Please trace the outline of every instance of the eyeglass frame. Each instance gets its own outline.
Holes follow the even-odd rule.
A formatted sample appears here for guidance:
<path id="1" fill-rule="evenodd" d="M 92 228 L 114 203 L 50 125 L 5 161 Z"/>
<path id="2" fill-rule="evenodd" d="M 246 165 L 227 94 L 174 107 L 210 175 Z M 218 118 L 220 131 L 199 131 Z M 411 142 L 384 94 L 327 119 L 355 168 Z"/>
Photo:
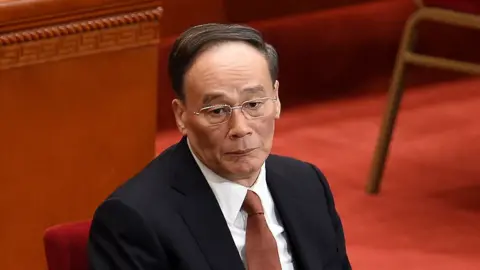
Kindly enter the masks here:
<path id="1" fill-rule="evenodd" d="M 194 115 L 199 116 L 201 115 L 203 111 L 213 108 L 217 107 L 224 108 L 230 108 L 230 111 L 225 121 L 220 122 L 215 124 L 209 123 L 211 125 L 218 125 L 223 124 L 229 121 L 235 109 L 239 109 L 246 118 L 251 117 L 250 119 L 256 119 L 261 118 L 266 116 L 252 117 L 249 113 L 245 113 L 243 110 L 245 104 L 255 101 L 260 100 L 266 100 L 266 101 L 270 100 L 274 102 L 278 101 L 278 97 L 263 97 L 261 98 L 257 98 L 249 100 L 247 100 L 236 106 L 232 106 L 227 104 L 221 104 L 211 105 L 203 107 L 199 110 L 193 112 Z M 248 114 L 249 116 L 245 115 Z"/>

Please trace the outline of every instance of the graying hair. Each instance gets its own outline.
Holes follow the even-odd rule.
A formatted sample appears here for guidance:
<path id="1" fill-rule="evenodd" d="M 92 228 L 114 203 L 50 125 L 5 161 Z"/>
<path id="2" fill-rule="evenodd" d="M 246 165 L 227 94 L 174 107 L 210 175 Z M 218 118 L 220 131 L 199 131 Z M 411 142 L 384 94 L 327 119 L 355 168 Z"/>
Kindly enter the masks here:
<path id="1" fill-rule="evenodd" d="M 168 69 L 172 87 L 177 97 L 182 100 L 185 100 L 184 85 L 184 76 L 198 55 L 202 52 L 215 45 L 225 42 L 243 42 L 249 44 L 263 54 L 267 60 L 272 81 L 273 82 L 277 81 L 279 67 L 278 66 L 278 54 L 273 46 L 265 42 L 260 32 L 252 27 L 235 24 L 228 24 L 211 23 L 191 27 L 180 35 L 175 42 L 169 57 Z"/>

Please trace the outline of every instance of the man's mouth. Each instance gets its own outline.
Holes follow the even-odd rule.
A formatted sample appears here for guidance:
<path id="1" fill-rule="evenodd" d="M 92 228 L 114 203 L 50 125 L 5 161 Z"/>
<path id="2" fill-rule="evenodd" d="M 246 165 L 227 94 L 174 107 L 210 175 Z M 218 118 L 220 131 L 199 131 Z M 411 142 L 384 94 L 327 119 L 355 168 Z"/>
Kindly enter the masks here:
<path id="1" fill-rule="evenodd" d="M 254 151 L 257 148 L 247 148 L 247 149 L 232 151 L 226 153 L 226 154 L 231 155 L 238 155 L 236 156 L 246 155 Z"/>

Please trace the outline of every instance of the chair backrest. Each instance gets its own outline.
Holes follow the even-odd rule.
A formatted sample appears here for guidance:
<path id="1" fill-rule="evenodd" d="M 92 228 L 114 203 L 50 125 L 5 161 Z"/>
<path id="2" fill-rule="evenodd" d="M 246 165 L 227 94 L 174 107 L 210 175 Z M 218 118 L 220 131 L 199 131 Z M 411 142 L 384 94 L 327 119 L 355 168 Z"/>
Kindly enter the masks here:
<path id="1" fill-rule="evenodd" d="M 87 245 L 91 221 L 79 221 L 79 222 L 60 224 L 49 228 L 45 231 L 44 238 L 45 254 L 49 270 L 88 270 L 87 253 Z"/>

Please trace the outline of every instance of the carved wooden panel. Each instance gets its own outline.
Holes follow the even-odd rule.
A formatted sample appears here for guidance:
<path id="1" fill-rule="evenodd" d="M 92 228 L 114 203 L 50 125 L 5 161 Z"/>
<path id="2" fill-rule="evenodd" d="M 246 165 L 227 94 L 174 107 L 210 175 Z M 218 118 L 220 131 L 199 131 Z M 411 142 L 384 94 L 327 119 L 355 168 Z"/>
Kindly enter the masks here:
<path id="1" fill-rule="evenodd" d="M 32 30 L 0 35 L 0 70 L 51 61 L 61 60 L 67 58 L 83 56 L 102 52 L 120 50 L 159 43 L 159 19 L 162 13 L 162 8 L 157 9 L 85 21 L 63 25 L 59 25 Z"/>
<path id="2" fill-rule="evenodd" d="M 96 207 L 118 186 L 143 168 L 153 158 L 156 129 L 156 107 L 158 67 L 158 48 L 162 11 L 155 2 L 123 0 L 130 6 L 122 6 L 122 11 L 107 7 L 93 7 L 90 12 L 82 13 L 73 9 L 76 20 L 63 13 L 53 14 L 58 20 L 33 18 L 27 24 L 11 23 L 18 29 L 25 30 L 0 34 L 0 266 L 1 270 L 47 269 L 42 238 L 47 227 L 66 222 L 90 219 Z M 76 0 L 54 1 L 44 1 L 60 5 Z M 100 9 L 109 16 L 98 15 Z M 6 31 L 4 25 L 0 22 L 2 31 Z M 94 0 L 101 4 L 108 1 Z"/>

